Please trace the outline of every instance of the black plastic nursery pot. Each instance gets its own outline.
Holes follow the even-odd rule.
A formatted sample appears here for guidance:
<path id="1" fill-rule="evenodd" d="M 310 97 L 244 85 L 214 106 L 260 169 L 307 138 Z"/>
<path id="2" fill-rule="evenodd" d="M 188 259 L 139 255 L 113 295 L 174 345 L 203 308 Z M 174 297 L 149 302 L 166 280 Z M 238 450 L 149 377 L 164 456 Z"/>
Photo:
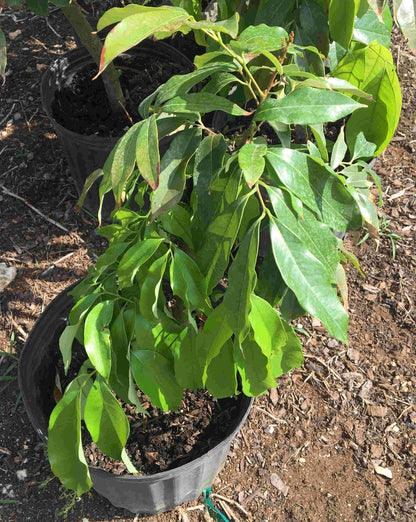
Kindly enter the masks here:
<path id="1" fill-rule="evenodd" d="M 84 69 L 95 63 L 85 48 L 79 48 L 67 53 L 62 57 L 54 61 L 42 77 L 41 86 L 41 97 L 43 107 L 61 143 L 69 165 L 69 169 L 79 196 L 81 193 L 86 179 L 95 169 L 102 168 L 107 158 L 120 137 L 106 137 L 94 134 L 88 135 L 78 133 L 65 127 L 55 118 L 53 107 L 55 98 L 58 92 L 70 85 L 74 77 Z M 194 69 L 192 62 L 178 50 L 164 42 L 147 40 L 122 55 L 138 57 L 150 61 L 160 59 L 176 65 L 178 69 L 177 73 L 190 72 Z M 97 181 L 87 195 L 84 204 L 87 209 L 96 214 L 99 206 L 98 185 Z M 103 217 L 108 217 L 114 207 L 114 200 L 109 194 L 104 201 Z M 167 136 L 160 141 L 160 155 L 165 153 L 173 137 Z M 141 100 L 137 100 L 136 112 Z"/>
<path id="2" fill-rule="evenodd" d="M 226 438 L 205 454 L 179 467 L 151 475 L 141 476 L 128 475 L 124 476 L 116 475 L 96 467 L 89 467 L 94 490 L 105 497 L 115 506 L 127 509 L 136 514 L 156 514 L 196 498 L 211 485 L 224 463 L 232 440 L 246 420 L 254 399 L 243 396 L 239 403 L 239 408 Z M 40 316 L 33 328 L 22 351 L 19 361 L 18 376 L 21 393 L 28 416 L 34 428 L 43 441 L 47 442 L 48 424 L 49 417 L 54 405 L 53 394 L 57 363 L 61 355 L 59 349 L 59 337 L 66 325 L 66 319 L 73 305 L 72 297 L 66 292 L 76 285 L 72 285 L 53 300 Z"/>

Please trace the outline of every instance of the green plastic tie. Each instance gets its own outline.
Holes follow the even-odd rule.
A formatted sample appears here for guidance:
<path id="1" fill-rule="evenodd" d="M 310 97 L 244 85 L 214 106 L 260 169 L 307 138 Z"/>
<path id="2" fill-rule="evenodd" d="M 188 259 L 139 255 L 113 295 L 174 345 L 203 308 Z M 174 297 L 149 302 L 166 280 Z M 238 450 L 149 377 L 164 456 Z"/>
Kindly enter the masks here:
<path id="1" fill-rule="evenodd" d="M 230 522 L 230 521 L 223 513 L 213 506 L 213 505 L 210 498 L 211 486 L 204 491 L 204 502 L 210 516 L 217 522 Z"/>

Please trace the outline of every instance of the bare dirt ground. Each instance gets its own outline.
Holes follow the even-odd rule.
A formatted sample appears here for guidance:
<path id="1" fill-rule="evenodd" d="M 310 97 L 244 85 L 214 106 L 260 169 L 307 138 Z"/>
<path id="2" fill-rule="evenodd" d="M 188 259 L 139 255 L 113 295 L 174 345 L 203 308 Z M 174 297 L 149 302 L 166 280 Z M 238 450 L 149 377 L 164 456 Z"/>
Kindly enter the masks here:
<path id="1" fill-rule="evenodd" d="M 224 468 L 212 487 L 213 501 L 233 521 L 412 521 L 416 519 L 416 372 L 415 360 L 416 176 L 415 158 L 416 140 L 416 60 L 396 32 L 393 48 L 403 91 L 403 114 L 393 142 L 377 163 L 376 170 L 382 181 L 384 203 L 379 212 L 383 227 L 378 243 L 368 240 L 358 246 L 348 237 L 347 245 L 360 260 L 365 279 L 349 264 L 348 268 L 350 325 L 348 348 L 331 339 L 317 321 L 300 320 L 306 362 L 301 369 L 279 379 L 277 390 L 256 400 L 250 416 L 234 443 Z M 56 56 L 75 46 L 58 9 L 52 12 L 48 23 L 26 12 L 13 14 L 6 8 L 0 19 L 9 44 L 7 80 L 0 93 L 0 262 L 17 269 L 17 278 L 0 296 L 0 349 L 18 356 L 30 329 L 45 306 L 64 288 L 82 276 L 104 246 L 95 232 L 96 222 L 90 215 L 73 213 L 76 194 L 59 143 L 40 105 L 39 88 L 41 73 Z M 51 473 L 43 448 L 30 424 L 19 395 L 13 357 L 0 355 L 0 521 L 133 521 L 135 516 L 116 508 L 94 492 L 79 500 L 64 491 Z M 201 498 L 171 512 L 147 518 L 148 522 L 210 521 Z"/>

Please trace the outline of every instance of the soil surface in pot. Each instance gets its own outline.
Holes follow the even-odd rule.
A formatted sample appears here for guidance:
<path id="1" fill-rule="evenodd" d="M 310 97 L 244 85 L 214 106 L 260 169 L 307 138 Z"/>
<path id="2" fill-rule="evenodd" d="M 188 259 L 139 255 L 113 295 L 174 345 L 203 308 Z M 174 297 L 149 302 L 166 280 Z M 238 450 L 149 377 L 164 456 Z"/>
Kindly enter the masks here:
<path id="1" fill-rule="evenodd" d="M 135 412 L 135 407 L 120 401 L 130 423 L 130 435 L 126 445 L 126 451 L 136 468 L 144 475 L 151 474 L 175 468 L 199 457 L 224 440 L 234 429 L 237 423 L 241 396 L 218 400 L 214 399 L 207 391 L 201 390 L 194 392 L 187 390 L 177 411 L 164 411 L 153 406 L 147 396 L 137 390 L 138 395 L 143 406 L 150 416 Z M 83 426 L 84 451 L 88 464 L 99 467 L 118 475 L 128 473 L 126 466 L 121 462 L 105 455 L 91 439 L 88 430 Z M 63 390 L 76 375 L 86 356 L 84 348 L 75 340 L 73 348 L 72 360 L 66 377 L 61 356 L 51 367 L 57 369 Z M 54 398 L 50 392 L 47 415 L 54 406 Z M 47 375 L 51 381 L 50 372 L 45 368 Z"/>
<path id="2" fill-rule="evenodd" d="M 126 99 L 125 110 L 118 114 L 112 112 L 106 94 L 102 77 L 92 80 L 97 73 L 97 67 L 94 63 L 87 65 L 73 77 L 69 85 L 56 92 L 52 107 L 54 118 L 65 128 L 84 135 L 93 135 L 109 137 L 119 137 L 134 123 L 141 120 L 138 110 L 139 104 L 159 86 L 176 74 L 184 74 L 189 71 L 181 64 L 168 57 L 153 56 L 149 58 L 145 56 L 129 56 L 125 55 L 115 61 L 124 95 Z"/>

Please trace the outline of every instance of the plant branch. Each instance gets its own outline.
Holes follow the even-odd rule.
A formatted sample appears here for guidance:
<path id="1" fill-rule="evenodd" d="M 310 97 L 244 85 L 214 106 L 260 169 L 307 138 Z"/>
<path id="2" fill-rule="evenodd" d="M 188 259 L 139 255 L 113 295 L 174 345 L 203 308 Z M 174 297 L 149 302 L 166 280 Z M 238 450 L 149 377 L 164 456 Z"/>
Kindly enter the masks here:
<path id="1" fill-rule="evenodd" d="M 67 6 L 61 8 L 62 12 L 76 32 L 82 43 L 96 63 L 99 66 L 102 49 L 103 47 L 100 38 L 95 34 L 93 34 L 93 29 L 78 5 L 75 0 Z M 120 113 L 122 110 L 120 104 L 125 104 L 124 98 L 116 70 L 112 62 L 106 69 L 106 71 L 102 76 L 107 96 L 111 107 L 114 113 Z"/>

